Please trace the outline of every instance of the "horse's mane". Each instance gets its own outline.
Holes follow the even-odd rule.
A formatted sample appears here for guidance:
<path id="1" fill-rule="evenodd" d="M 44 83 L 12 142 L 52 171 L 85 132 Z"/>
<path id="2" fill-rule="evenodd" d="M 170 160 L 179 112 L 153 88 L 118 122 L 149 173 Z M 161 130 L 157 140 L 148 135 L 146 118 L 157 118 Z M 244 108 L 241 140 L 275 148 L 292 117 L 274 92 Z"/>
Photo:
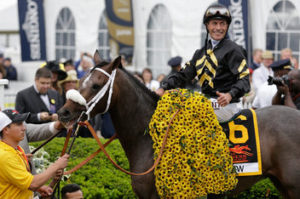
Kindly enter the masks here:
<path id="1" fill-rule="evenodd" d="M 135 77 L 134 78 L 133 74 L 128 71 L 123 67 L 120 67 L 122 68 L 118 68 L 121 70 L 140 88 L 147 94 L 156 102 L 160 99 L 160 96 L 158 95 L 154 92 L 149 89 L 141 82 Z"/>
<path id="2" fill-rule="evenodd" d="M 154 92 L 149 89 L 135 77 L 121 65 L 121 66 L 118 68 L 122 71 L 128 76 L 130 80 L 131 80 L 143 91 L 148 95 L 156 102 L 159 100 L 160 96 L 159 96 Z M 95 68 L 99 67 L 100 68 L 104 66 L 109 64 L 109 62 L 103 61 L 102 62 L 98 64 L 92 68 L 91 73 L 94 69 L 95 71 Z"/>

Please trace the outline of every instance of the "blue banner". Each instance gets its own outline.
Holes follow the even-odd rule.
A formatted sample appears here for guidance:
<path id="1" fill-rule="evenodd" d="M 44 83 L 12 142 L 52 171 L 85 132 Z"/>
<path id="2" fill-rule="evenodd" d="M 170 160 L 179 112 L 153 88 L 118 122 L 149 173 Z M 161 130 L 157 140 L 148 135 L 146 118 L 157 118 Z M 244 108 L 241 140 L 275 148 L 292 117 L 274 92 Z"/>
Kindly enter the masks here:
<path id="1" fill-rule="evenodd" d="M 130 0 L 105 0 L 106 7 L 107 21 L 108 28 L 110 39 L 110 49 L 112 53 L 115 57 L 118 54 L 122 54 L 126 56 L 126 61 L 130 62 L 133 55 L 134 39 L 134 26 L 133 22 L 132 1 Z"/>
<path id="2" fill-rule="evenodd" d="M 18 0 L 19 25 L 20 36 L 21 46 L 22 61 L 31 61 L 46 60 L 46 47 L 45 34 L 44 19 L 43 0 Z"/>
<path id="3" fill-rule="evenodd" d="M 248 1 L 246 0 L 219 0 L 219 3 L 225 5 L 230 11 L 232 17 L 232 21 L 229 30 L 229 35 L 230 39 L 247 50 L 247 52 L 251 52 L 250 47 L 248 44 Z"/>

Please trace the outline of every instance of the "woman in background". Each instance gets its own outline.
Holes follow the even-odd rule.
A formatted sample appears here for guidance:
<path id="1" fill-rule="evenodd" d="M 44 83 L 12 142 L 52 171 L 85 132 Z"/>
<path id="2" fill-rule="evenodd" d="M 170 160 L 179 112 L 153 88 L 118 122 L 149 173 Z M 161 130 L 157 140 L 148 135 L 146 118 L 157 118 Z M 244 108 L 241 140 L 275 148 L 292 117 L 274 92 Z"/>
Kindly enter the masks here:
<path id="1" fill-rule="evenodd" d="M 154 91 L 156 91 L 160 86 L 159 82 L 155 80 L 153 80 L 152 72 L 151 69 L 147 68 L 145 68 L 142 73 L 143 80 L 146 87 L 151 90 Z"/>

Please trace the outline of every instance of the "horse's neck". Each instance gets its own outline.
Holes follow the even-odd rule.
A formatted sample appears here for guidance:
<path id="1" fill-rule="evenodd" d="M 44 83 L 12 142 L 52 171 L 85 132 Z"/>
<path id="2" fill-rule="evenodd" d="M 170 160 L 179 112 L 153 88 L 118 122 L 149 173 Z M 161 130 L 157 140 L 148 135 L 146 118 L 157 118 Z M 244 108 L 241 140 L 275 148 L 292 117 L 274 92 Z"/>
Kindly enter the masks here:
<path id="1" fill-rule="evenodd" d="M 153 153 L 152 148 L 152 141 L 150 135 L 144 132 L 147 128 L 150 121 L 151 117 L 154 112 L 156 106 L 156 102 L 146 93 L 140 88 L 134 88 L 134 84 L 128 80 L 124 80 L 119 88 L 118 98 L 113 107 L 110 111 L 114 126 L 118 135 L 120 141 L 123 147 L 130 162 L 132 163 L 131 159 L 137 158 L 136 156 L 144 155 L 148 155 Z"/>

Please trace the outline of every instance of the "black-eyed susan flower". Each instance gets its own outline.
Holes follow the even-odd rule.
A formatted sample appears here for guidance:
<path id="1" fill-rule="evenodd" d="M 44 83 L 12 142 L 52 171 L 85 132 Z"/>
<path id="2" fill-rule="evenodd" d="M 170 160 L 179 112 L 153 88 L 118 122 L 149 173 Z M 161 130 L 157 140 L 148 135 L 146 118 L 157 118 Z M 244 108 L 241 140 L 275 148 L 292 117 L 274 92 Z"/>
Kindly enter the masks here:
<path id="1" fill-rule="evenodd" d="M 168 138 L 161 161 L 155 170 L 156 182 L 157 191 L 161 198 L 195 198 L 212 193 L 216 194 L 225 192 L 234 188 L 238 182 L 232 164 L 232 159 L 229 152 L 228 145 L 228 141 L 218 122 L 211 106 L 211 102 L 207 98 L 196 92 L 192 92 L 185 89 L 181 89 L 167 92 L 158 103 L 157 109 L 153 115 L 148 128 L 153 140 L 154 157 L 157 158 L 163 142 L 163 138 L 165 134 L 171 118 L 178 109 L 181 111 L 176 115 L 170 128 Z"/>

